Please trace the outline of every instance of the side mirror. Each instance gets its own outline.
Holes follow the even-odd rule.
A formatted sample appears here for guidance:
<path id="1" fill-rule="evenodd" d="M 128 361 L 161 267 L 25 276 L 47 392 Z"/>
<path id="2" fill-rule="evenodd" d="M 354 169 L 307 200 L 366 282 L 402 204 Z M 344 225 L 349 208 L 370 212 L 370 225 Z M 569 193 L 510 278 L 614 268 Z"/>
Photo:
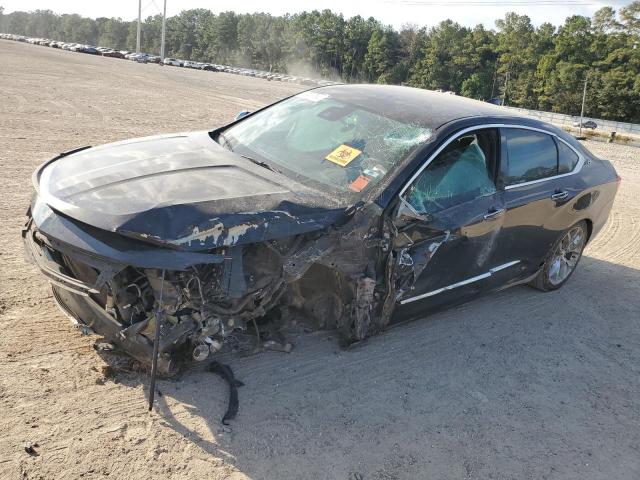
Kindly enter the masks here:
<path id="1" fill-rule="evenodd" d="M 401 196 L 399 197 L 399 201 L 400 199 L 396 213 L 396 219 L 404 223 L 408 223 L 414 221 L 429 222 L 433 220 L 433 218 L 430 214 L 424 213 L 420 213 L 410 204 Z"/>
<path id="2" fill-rule="evenodd" d="M 237 114 L 234 120 L 235 121 L 239 120 L 245 117 L 251 113 L 252 112 L 248 111 L 244 110 L 246 111 L 242 111 Z"/>

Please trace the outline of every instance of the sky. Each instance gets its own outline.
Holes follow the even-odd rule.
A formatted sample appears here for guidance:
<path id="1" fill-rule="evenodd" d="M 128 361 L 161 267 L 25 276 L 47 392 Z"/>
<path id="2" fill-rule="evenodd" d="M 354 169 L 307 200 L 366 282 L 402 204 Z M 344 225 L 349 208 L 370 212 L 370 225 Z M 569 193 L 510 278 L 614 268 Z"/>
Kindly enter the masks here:
<path id="1" fill-rule="evenodd" d="M 185 9 L 206 8 L 216 13 L 230 9 L 238 13 L 266 12 L 275 15 L 327 8 L 337 13 L 341 13 L 347 18 L 358 14 L 364 17 L 372 16 L 384 23 L 398 28 L 407 23 L 430 26 L 448 18 L 466 26 L 474 26 L 479 23 L 493 29 L 495 20 L 510 11 L 528 15 L 536 26 L 546 21 L 560 26 L 569 15 L 590 15 L 603 6 L 611 6 L 617 9 L 632 2 L 623 0 L 461 0 L 301 0 L 237 0 L 231 3 L 211 0 L 167 0 L 167 15 L 172 16 Z M 138 0 L 0 0 L 0 5 L 9 13 L 16 10 L 27 11 L 38 9 L 49 9 L 57 13 L 75 13 L 90 17 L 120 17 L 128 21 L 137 17 Z M 161 13 L 163 0 L 142 0 L 143 18 Z"/>

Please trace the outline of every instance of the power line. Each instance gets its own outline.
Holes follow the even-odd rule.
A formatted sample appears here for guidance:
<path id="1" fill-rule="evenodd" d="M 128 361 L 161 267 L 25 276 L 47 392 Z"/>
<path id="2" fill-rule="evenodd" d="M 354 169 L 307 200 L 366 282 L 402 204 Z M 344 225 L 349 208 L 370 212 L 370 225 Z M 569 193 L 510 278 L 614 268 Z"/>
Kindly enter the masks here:
<path id="1" fill-rule="evenodd" d="M 155 1 L 156 0 L 149 0 L 151 1 L 147 2 L 145 6 L 141 8 L 141 12 L 146 13 L 147 10 L 153 5 L 159 14 L 163 13 L 162 12 L 162 11 L 158 6 Z"/>
<path id="2" fill-rule="evenodd" d="M 451 0 L 447 1 L 443 0 L 387 0 L 388 3 L 402 3 L 420 5 L 466 5 L 489 5 L 496 4 L 509 6 L 520 5 L 526 5 L 551 4 L 559 6 L 567 6 L 587 4 L 592 5 L 600 4 L 591 0 L 564 0 L 560 1 L 552 0 L 476 0 Z"/>
<path id="3" fill-rule="evenodd" d="M 151 5 L 153 1 L 154 0 L 150 0 L 149 3 L 148 1 L 144 7 L 142 7 L 141 11 L 143 12 L 147 10 Z"/>
<path id="4" fill-rule="evenodd" d="M 411 6 L 447 6 L 451 7 L 458 6 L 579 6 L 600 5 L 596 2 L 587 0 L 565 0 L 561 1 L 549 0 L 524 0 L 520 1 L 514 0 L 503 1 L 497 0 L 487 0 L 489 1 L 475 0 L 447 1 L 441 0 L 384 0 L 389 3 Z"/>
<path id="5" fill-rule="evenodd" d="M 162 10 L 160 8 L 156 3 L 155 0 L 151 0 L 153 4 L 156 8 L 158 12 L 158 14 L 162 14 Z"/>

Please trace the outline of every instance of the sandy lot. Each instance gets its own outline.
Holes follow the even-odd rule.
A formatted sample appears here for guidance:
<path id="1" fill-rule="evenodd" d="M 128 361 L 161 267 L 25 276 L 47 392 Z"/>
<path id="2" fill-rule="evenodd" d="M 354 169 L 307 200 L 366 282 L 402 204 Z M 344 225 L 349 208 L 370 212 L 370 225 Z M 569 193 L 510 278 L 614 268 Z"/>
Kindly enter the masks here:
<path id="1" fill-rule="evenodd" d="M 156 410 L 148 414 L 145 403 L 146 374 L 121 372 L 106 380 L 102 372 L 105 361 L 92 347 L 96 337 L 83 337 L 54 306 L 50 291 L 42 277 L 23 260 L 19 230 L 31 192 L 30 173 L 41 162 L 68 148 L 150 134 L 210 128 L 231 119 L 238 110 L 255 108 L 299 90 L 298 86 L 234 76 L 107 59 L 0 40 L 0 160 L 2 171 L 0 205 L 0 411 L 0 478 L 65 478 L 317 479 L 638 479 L 640 471 L 640 149 L 596 143 L 587 145 L 598 155 L 612 160 L 624 180 L 609 223 L 588 249 L 578 271 L 561 291 L 545 294 L 522 286 L 395 328 L 352 351 L 341 351 L 330 334 L 320 333 L 298 337 L 292 354 L 267 353 L 229 360 L 238 377 L 247 384 L 240 390 L 241 412 L 229 429 L 218 422 L 226 407 L 227 391 L 221 379 L 194 367 L 177 380 L 159 381 L 160 396 Z M 37 457 L 25 453 L 24 442 L 37 443 Z"/>

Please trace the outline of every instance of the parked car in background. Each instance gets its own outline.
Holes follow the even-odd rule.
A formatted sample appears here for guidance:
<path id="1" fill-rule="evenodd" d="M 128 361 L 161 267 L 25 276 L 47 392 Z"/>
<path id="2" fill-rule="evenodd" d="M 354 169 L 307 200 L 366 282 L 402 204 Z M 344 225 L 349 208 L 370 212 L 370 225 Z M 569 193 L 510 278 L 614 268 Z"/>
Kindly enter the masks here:
<path id="1" fill-rule="evenodd" d="M 149 56 L 147 53 L 139 52 L 141 53 L 135 52 L 126 54 L 124 58 L 132 61 L 141 62 L 146 62 Z"/>
<path id="2" fill-rule="evenodd" d="M 25 42 L 35 45 L 45 46 L 70 51 L 98 55 L 115 58 L 122 58 L 142 63 L 154 63 L 198 69 L 206 71 L 216 71 L 257 78 L 312 86 L 322 86 L 335 85 L 336 82 L 299 77 L 276 72 L 259 70 L 251 68 L 243 68 L 209 63 L 192 60 L 184 60 L 168 57 L 163 60 L 159 56 L 142 52 L 138 53 L 125 50 L 116 50 L 110 47 L 89 45 L 41 38 L 20 36 L 12 34 L 0 33 L 0 38 L 15 41 Z"/>
<path id="3" fill-rule="evenodd" d="M 596 122 L 591 120 L 586 120 L 588 121 L 578 122 L 574 123 L 574 127 L 578 128 L 582 127 L 583 128 L 595 130 L 598 126 Z"/>
<path id="4" fill-rule="evenodd" d="M 115 58 L 119 58 L 122 59 L 126 55 L 119 51 L 109 50 L 102 52 L 102 56 L 107 57 Z"/>
<path id="5" fill-rule="evenodd" d="M 183 62 L 177 59 L 166 57 L 162 62 L 163 64 L 168 65 L 174 66 L 181 67 L 183 66 Z"/>

